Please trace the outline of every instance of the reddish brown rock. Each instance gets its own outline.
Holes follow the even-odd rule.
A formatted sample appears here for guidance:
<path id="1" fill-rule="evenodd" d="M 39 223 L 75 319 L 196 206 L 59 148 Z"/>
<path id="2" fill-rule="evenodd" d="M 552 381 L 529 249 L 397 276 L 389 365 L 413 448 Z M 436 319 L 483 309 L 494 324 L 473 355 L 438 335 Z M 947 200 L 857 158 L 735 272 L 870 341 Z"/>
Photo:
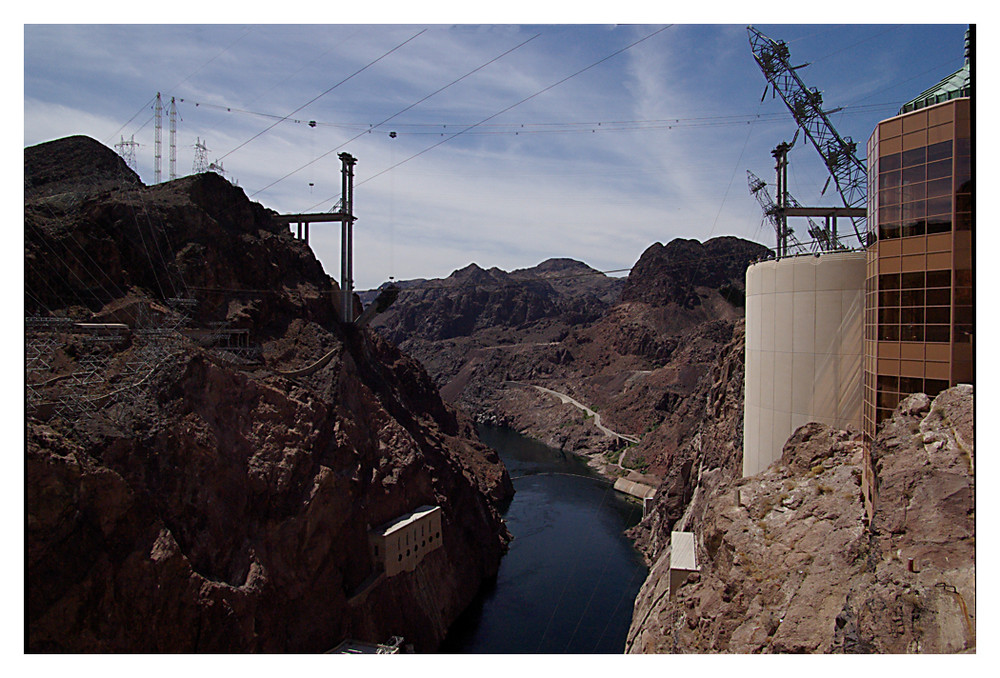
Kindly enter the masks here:
<path id="1" fill-rule="evenodd" d="M 31 652 L 322 652 L 348 637 L 379 643 L 397 634 L 419 651 L 435 650 L 451 624 L 496 570 L 509 537 L 497 508 L 514 490 L 497 454 L 479 442 L 469 419 L 445 404 L 421 366 L 375 334 L 337 323 L 333 284 L 304 244 L 270 224 L 267 212 L 218 175 L 200 175 L 147 188 L 130 181 L 107 184 L 106 167 L 122 169 L 119 158 L 95 142 L 71 139 L 26 150 L 26 257 L 37 265 L 25 285 L 36 307 L 70 318 L 133 323 L 126 339 L 95 343 L 68 332 L 49 335 L 59 346 L 32 378 L 43 405 L 66 395 L 85 359 L 104 358 L 95 389 L 104 392 L 128 384 L 135 394 L 111 406 L 99 399 L 74 414 L 33 404 L 26 425 L 26 647 Z M 174 313 L 157 282 L 179 284 L 182 278 L 199 303 L 190 323 L 195 327 L 219 321 L 248 331 L 261 356 L 249 366 L 176 332 L 159 335 L 164 357 L 147 359 L 150 373 L 130 383 L 129 365 L 152 340 L 139 331 Z M 368 530 L 425 504 L 442 506 L 442 547 L 428 553 L 415 572 L 384 578 L 368 548 Z M 85 261 L 102 261 L 108 268 L 103 293 L 86 289 Z M 49 178 L 47 152 L 76 164 L 75 169 Z M 154 242 L 158 250 L 137 251 L 137 226 Z M 74 254 L 43 264 L 44 253 L 65 250 Z M 85 172 L 100 170 L 101 181 L 89 182 Z M 59 205 L 39 202 L 68 195 Z"/>

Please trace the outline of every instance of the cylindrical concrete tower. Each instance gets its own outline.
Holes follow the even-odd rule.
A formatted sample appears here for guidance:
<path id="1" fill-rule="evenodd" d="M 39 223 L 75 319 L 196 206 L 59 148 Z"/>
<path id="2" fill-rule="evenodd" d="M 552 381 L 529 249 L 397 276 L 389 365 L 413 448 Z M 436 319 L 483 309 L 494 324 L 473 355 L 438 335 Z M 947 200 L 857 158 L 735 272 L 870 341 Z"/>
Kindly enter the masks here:
<path id="1" fill-rule="evenodd" d="M 780 457 L 783 444 L 798 426 L 814 421 L 840 427 L 861 426 L 864 295 L 866 254 L 840 252 L 792 257 L 757 263 L 746 269 L 746 360 L 743 477 L 759 473 Z"/>

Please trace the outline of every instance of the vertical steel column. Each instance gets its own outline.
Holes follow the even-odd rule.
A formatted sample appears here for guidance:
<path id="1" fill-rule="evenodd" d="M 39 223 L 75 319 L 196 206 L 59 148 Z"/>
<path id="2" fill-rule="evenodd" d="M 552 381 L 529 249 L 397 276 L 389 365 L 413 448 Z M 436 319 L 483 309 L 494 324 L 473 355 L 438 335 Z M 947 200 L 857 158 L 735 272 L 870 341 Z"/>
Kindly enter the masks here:
<path id="1" fill-rule="evenodd" d="M 356 159 L 348 153 L 344 152 L 338 155 L 342 162 L 342 231 L 341 289 L 342 293 L 342 320 L 346 323 L 352 323 L 354 319 L 353 314 L 353 264 L 352 260 L 353 210 L 353 169 Z"/>
<path id="2" fill-rule="evenodd" d="M 778 214 L 776 259 L 787 255 L 787 217 L 785 211 L 788 205 L 787 176 L 787 152 L 790 148 L 789 144 L 782 142 L 771 153 L 776 160 L 777 202 Z"/>

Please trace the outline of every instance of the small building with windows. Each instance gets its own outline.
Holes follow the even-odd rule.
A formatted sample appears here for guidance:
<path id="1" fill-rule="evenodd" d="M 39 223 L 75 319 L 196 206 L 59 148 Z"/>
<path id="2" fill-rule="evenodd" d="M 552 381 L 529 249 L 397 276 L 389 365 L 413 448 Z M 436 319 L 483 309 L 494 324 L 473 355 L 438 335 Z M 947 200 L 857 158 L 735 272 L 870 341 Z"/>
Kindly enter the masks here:
<path id="1" fill-rule="evenodd" d="M 368 532 L 369 546 L 372 557 L 376 563 L 384 569 L 385 575 L 390 577 L 405 571 L 413 571 L 426 554 L 440 547 L 442 542 L 441 524 L 442 520 L 442 511 L 440 506 L 423 505 L 411 513 L 398 517 Z"/>

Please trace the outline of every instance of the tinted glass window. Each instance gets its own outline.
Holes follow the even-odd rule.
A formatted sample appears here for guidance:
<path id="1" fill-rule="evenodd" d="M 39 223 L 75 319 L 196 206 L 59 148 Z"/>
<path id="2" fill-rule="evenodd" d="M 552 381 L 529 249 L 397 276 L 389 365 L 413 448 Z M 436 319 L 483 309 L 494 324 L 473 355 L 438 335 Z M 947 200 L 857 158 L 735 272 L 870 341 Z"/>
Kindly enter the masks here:
<path id="1" fill-rule="evenodd" d="M 878 169 L 885 171 L 896 170 L 901 167 L 901 153 L 897 153 L 881 157 L 878 161 L 877 165 Z"/>
<path id="2" fill-rule="evenodd" d="M 925 163 L 927 158 L 926 153 L 926 146 L 902 152 L 902 167 L 904 168 Z"/>
<path id="3" fill-rule="evenodd" d="M 951 157 L 952 153 L 952 140 L 948 140 L 939 143 L 933 144 L 927 147 L 927 162 L 931 162 Z"/>
<path id="4" fill-rule="evenodd" d="M 946 178 L 951 176 L 952 168 L 952 163 L 950 159 L 942 161 L 931 163 L 927 165 L 927 179 L 931 180 L 933 179 Z"/>
<path id="5" fill-rule="evenodd" d="M 905 184 L 924 181 L 926 177 L 926 165 L 918 165 L 911 167 L 905 167 L 902 171 L 902 183 Z"/>

